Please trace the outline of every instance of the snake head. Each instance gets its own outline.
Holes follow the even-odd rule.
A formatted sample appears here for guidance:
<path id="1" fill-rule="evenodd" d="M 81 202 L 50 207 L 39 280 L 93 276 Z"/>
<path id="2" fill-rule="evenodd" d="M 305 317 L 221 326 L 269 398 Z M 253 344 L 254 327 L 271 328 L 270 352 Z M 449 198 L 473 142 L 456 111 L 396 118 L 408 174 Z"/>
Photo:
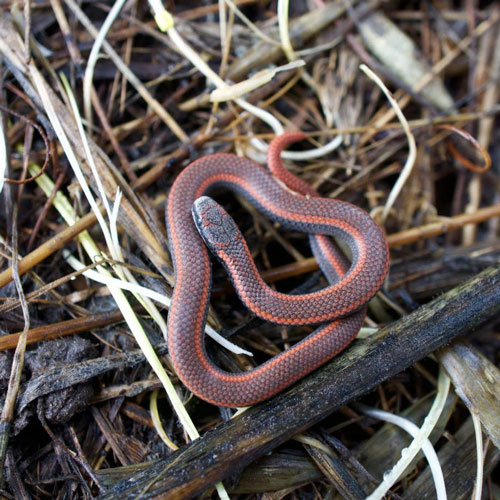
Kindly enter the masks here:
<path id="1" fill-rule="evenodd" d="M 192 213 L 195 224 L 200 234 L 209 248 L 213 253 L 217 254 L 220 249 L 226 248 L 238 240 L 243 238 L 241 233 L 232 217 L 228 214 L 224 208 L 212 199 L 206 196 L 202 196 L 193 202 Z"/>

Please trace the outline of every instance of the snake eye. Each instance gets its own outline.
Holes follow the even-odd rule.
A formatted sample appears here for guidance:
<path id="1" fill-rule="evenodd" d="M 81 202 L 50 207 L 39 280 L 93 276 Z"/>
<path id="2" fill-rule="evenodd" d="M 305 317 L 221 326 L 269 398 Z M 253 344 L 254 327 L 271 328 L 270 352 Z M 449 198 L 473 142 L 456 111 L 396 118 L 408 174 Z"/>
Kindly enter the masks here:
<path id="1" fill-rule="evenodd" d="M 205 241 L 208 247 L 216 254 L 218 249 L 226 247 L 242 236 L 233 219 L 219 204 L 209 197 L 203 196 L 193 202 L 192 212 L 195 224 L 200 234 Z"/>

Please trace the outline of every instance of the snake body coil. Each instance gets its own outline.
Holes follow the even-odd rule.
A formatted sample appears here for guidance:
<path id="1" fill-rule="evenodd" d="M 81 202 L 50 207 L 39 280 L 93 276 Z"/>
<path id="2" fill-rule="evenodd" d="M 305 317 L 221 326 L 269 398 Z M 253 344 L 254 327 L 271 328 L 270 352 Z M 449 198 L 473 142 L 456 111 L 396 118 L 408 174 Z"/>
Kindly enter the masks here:
<path id="1" fill-rule="evenodd" d="M 346 202 L 318 197 L 308 185 L 288 172 L 284 178 L 279 154 L 285 145 L 304 137 L 300 134 L 284 134 L 271 143 L 268 155 L 270 165 L 289 189 L 284 188 L 270 172 L 248 160 L 230 154 L 217 154 L 204 157 L 192 163 L 176 179 L 169 196 L 166 216 L 175 272 L 175 285 L 168 321 L 168 337 L 169 351 L 175 370 L 185 385 L 200 398 L 217 405 L 234 407 L 250 405 L 268 398 L 326 362 L 346 346 L 358 332 L 365 314 L 364 306 L 382 284 L 388 268 L 388 248 L 382 231 L 364 211 Z M 294 325 L 324 323 L 305 339 L 251 371 L 240 373 L 229 373 L 218 368 L 207 356 L 204 345 L 204 331 L 211 287 L 211 267 L 208 252 L 193 220 L 192 209 L 198 225 L 225 265 L 243 302 L 258 316 L 276 323 Z M 311 246 L 331 284 L 325 289 L 304 295 L 287 295 L 274 291 L 263 282 L 239 232 L 229 216 L 212 200 L 201 197 L 219 188 L 230 190 L 244 197 L 270 219 L 289 229 L 311 234 Z M 335 236 L 345 240 L 351 250 L 351 267 L 327 236 Z"/>

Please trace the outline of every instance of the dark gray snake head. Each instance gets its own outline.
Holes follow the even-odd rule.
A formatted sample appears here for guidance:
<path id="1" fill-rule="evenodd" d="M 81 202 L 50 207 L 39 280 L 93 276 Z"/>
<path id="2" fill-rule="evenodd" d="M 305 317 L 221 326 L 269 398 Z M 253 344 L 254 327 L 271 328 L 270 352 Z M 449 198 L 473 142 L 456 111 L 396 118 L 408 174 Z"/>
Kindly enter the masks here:
<path id="1" fill-rule="evenodd" d="M 225 249 L 239 240 L 244 238 L 232 217 L 227 213 L 225 209 L 211 198 L 206 196 L 202 196 L 193 203 L 192 212 L 195 224 L 200 234 L 211 251 L 217 255 L 219 250 Z"/>

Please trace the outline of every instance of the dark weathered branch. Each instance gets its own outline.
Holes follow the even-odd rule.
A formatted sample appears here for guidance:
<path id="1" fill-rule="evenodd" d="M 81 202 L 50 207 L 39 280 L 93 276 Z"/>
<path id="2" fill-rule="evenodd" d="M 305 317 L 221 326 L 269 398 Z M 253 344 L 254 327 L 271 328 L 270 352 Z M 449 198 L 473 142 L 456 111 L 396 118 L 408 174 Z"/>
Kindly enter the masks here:
<path id="1" fill-rule="evenodd" d="M 362 342 L 357 342 L 340 356 L 284 393 L 263 404 L 252 408 L 175 453 L 146 467 L 140 472 L 128 475 L 126 479 L 115 485 L 102 499 L 121 498 L 166 498 L 170 500 L 190 498 L 206 489 L 218 481 L 233 474 L 299 432 L 318 422 L 341 406 L 374 388 L 383 381 L 409 367 L 417 361 L 458 336 L 468 333 L 500 311 L 500 269 L 489 268 L 472 279 L 382 330 L 374 337 Z"/>

